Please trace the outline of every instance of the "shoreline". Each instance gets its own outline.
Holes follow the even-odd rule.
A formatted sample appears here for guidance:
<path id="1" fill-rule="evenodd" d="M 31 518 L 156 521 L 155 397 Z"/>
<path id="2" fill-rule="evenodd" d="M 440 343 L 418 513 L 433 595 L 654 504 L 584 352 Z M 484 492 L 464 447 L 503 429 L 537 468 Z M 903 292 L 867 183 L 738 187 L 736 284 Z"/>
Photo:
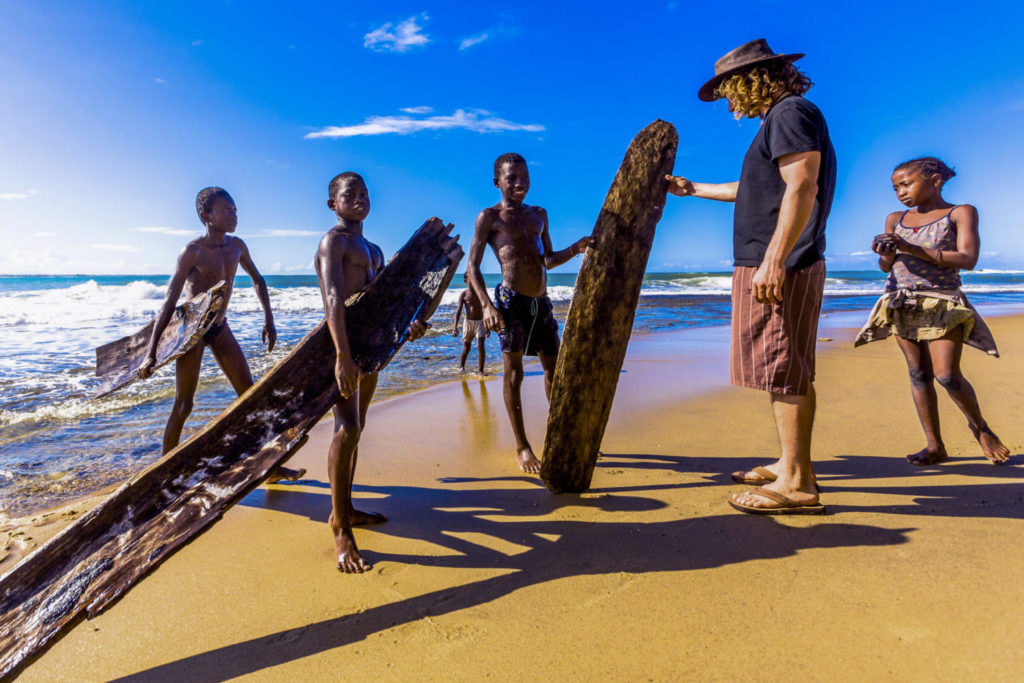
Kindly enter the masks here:
<path id="1" fill-rule="evenodd" d="M 22 674 L 22 680 L 223 679 L 246 675 L 262 680 L 331 678 L 348 669 L 388 680 L 477 680 L 491 674 L 520 680 L 566 676 L 619 680 L 740 677 L 751 673 L 750 642 L 770 653 L 798 642 L 814 643 L 815 655 L 803 668 L 811 680 L 1014 678 L 1019 664 L 1013 653 L 976 656 L 996 638 L 1012 642 L 1024 628 L 1004 607 L 1024 599 L 1024 586 L 1006 569 L 1023 561 L 1024 506 L 1018 483 L 1024 471 L 1022 434 L 1014 434 L 1017 389 L 1024 380 L 1024 316 L 987 316 L 1005 356 L 997 361 L 973 350 L 964 354 L 965 375 L 976 385 L 985 415 L 1015 454 L 1007 468 L 987 464 L 950 401 L 939 399 L 950 462 L 914 469 L 901 458 L 923 440 L 906 385 L 906 367 L 892 343 L 877 342 L 855 350 L 837 333 L 820 347 L 814 458 L 830 514 L 819 518 L 760 518 L 732 511 L 724 502 L 734 490 L 727 473 L 762 463 L 778 447 L 763 393 L 732 388 L 712 362 L 698 369 L 662 334 L 631 341 L 591 491 L 557 497 L 517 470 L 498 379 L 446 383 L 371 406 L 354 488 L 357 505 L 388 513 L 388 524 L 356 529 L 356 540 L 374 569 L 358 577 L 338 574 L 325 521 L 330 508 L 324 455 L 331 425 L 320 423 L 290 463 L 310 470 L 303 482 L 257 488 L 210 529 L 159 567 L 105 614 L 79 625 Z M 534 371 L 524 381 L 527 432 L 539 448 L 546 413 L 541 376 Z M 791 662 L 757 658 L 760 677 L 792 675 Z M 711 390 L 690 391 L 705 372 Z"/>
<path id="2" fill-rule="evenodd" d="M 706 327 L 683 327 L 632 334 L 627 353 L 627 362 L 641 355 L 647 362 L 684 361 L 690 363 L 694 372 L 688 373 L 685 391 L 661 387 L 661 400 L 681 400 L 731 388 L 728 382 L 729 325 L 716 325 Z M 100 502 L 124 482 L 118 482 L 58 505 L 37 510 L 15 517 L 9 517 L 0 512 L 0 576 L 29 553 Z M 819 353 L 836 351 L 848 340 L 851 351 L 853 338 L 869 311 L 852 310 L 822 315 L 819 325 Z M 482 381 L 499 382 L 503 373 L 491 373 L 484 377 L 468 371 L 465 375 L 452 377 L 421 387 L 384 396 L 371 404 L 371 411 L 390 403 L 438 391 L 457 383 Z M 1016 304 L 989 304 L 976 307 L 986 319 L 1024 315 L 1024 303 Z M 539 375 L 539 362 L 531 356 L 523 362 L 527 375 Z M 617 403 L 612 410 L 630 410 Z M 849 340 L 838 337 L 845 331 L 849 331 Z M 655 377 L 652 385 L 657 392 L 658 386 Z M 320 422 L 331 420 L 328 414 Z"/>

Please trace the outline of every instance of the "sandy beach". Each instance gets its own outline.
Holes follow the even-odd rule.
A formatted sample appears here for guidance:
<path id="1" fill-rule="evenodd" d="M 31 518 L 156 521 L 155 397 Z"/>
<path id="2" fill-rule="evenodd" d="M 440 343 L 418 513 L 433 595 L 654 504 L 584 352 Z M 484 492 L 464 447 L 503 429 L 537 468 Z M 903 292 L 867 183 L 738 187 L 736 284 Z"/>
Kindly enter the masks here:
<path id="1" fill-rule="evenodd" d="M 939 402 L 950 461 L 928 468 L 912 468 L 902 457 L 924 445 L 901 357 L 892 340 L 852 349 L 853 330 L 823 323 L 817 382 L 819 400 L 813 452 L 828 516 L 771 518 L 740 515 L 725 502 L 737 490 L 727 473 L 765 462 L 777 449 L 765 394 L 726 386 L 727 332 L 720 328 L 649 335 L 631 344 L 591 492 L 556 496 L 516 469 L 499 377 L 452 382 L 372 405 L 361 445 L 355 492 L 357 506 L 388 514 L 388 524 L 355 531 L 360 548 L 375 568 L 362 576 L 337 573 L 326 519 L 331 509 L 324 457 L 331 424 L 321 423 L 291 463 L 310 471 L 302 483 L 258 488 L 211 529 L 158 568 L 105 614 L 80 624 L 21 675 L 23 681 L 178 680 L 534 680 L 715 680 L 797 678 L 804 680 L 1017 680 L 1024 658 L 1014 644 L 1024 636 L 1015 605 L 1024 604 L 1024 585 L 1015 574 L 1024 561 L 1024 432 L 1019 432 L 1020 386 L 1024 385 L 1024 315 L 988 319 L 1004 358 L 965 350 L 963 371 L 977 389 L 985 415 L 1014 455 L 1009 466 L 996 468 L 983 459 L 960 414 L 944 395 Z M 527 429 L 539 453 L 545 427 L 542 376 L 534 369 L 524 383 Z"/>

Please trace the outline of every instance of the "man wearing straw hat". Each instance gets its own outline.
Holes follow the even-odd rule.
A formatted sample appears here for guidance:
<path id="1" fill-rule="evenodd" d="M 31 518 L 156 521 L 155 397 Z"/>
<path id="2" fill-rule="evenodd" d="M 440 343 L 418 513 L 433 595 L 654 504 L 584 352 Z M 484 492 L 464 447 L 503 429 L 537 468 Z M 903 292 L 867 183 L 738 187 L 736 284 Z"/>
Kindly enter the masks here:
<path id="1" fill-rule="evenodd" d="M 701 87 L 697 96 L 705 102 L 725 98 L 735 118 L 761 118 L 761 125 L 745 156 L 738 182 L 719 184 L 696 183 L 678 176 L 668 176 L 671 194 L 734 202 L 734 266 L 732 296 L 731 384 L 768 391 L 782 451 L 776 463 L 731 475 L 736 482 L 759 487 L 733 496 L 729 502 L 735 509 L 754 514 L 824 514 L 810 457 L 811 437 L 815 410 L 814 373 L 816 335 L 825 277 L 825 227 L 835 188 L 836 162 L 826 123 L 820 110 L 802 96 L 813 83 L 792 64 L 804 54 L 776 54 L 762 38 L 730 51 L 716 62 L 714 77 Z"/>

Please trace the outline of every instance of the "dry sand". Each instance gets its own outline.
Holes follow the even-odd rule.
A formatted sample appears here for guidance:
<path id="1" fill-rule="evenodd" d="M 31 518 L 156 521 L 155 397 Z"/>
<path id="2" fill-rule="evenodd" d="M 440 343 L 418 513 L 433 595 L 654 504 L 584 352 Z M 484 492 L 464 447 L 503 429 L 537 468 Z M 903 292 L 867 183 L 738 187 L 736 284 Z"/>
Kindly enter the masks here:
<path id="1" fill-rule="evenodd" d="M 357 505 L 389 515 L 386 525 L 356 530 L 357 543 L 375 568 L 365 575 L 346 576 L 335 571 L 327 519 L 330 507 L 324 456 L 331 425 L 322 422 L 292 464 L 310 469 L 306 482 L 258 489 L 201 537 L 166 562 L 105 614 L 79 625 L 21 675 L 24 681 L 159 680 L 508 680 L 788 680 L 1020 680 L 1023 635 L 1024 499 L 1020 386 L 1024 386 L 1024 317 L 989 320 L 1005 358 L 996 360 L 968 348 L 963 363 L 989 421 L 1016 455 L 1006 468 L 987 464 L 952 403 L 942 398 L 942 417 L 951 460 L 937 467 L 913 468 L 902 457 L 924 445 L 900 354 L 891 340 L 853 350 L 851 330 L 823 330 L 817 385 L 820 403 L 813 450 L 828 516 L 771 518 L 735 513 L 724 501 L 736 490 L 727 473 L 769 461 L 777 448 L 765 394 L 725 387 L 725 336 L 721 329 L 656 335 L 632 343 L 590 493 L 555 496 L 515 468 L 511 434 L 504 414 L 500 378 L 451 383 L 372 406 L 363 439 L 356 486 Z M 540 451 L 545 408 L 540 372 L 530 372 L 525 387 L 527 428 Z"/>

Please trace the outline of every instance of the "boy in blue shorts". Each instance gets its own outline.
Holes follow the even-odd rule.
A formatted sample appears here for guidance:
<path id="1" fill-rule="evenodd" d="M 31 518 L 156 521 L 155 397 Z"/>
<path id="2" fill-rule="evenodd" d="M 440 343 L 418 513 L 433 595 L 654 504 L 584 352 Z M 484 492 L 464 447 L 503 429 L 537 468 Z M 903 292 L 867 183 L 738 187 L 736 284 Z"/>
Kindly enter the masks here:
<path id="1" fill-rule="evenodd" d="M 593 237 L 582 237 L 567 248 L 557 252 L 552 249 L 547 212 L 542 207 L 525 205 L 524 200 L 531 184 L 525 159 L 519 154 L 511 153 L 500 156 L 494 163 L 494 184 L 503 196 L 499 203 L 480 212 L 469 252 L 468 281 L 483 305 L 483 319 L 486 327 L 499 333 L 504 364 L 504 399 L 516 441 L 517 459 L 521 471 L 538 474 L 541 466 L 526 437 L 522 413 L 521 386 L 523 375 L 522 356 L 537 355 L 544 370 L 546 396 L 550 394 L 550 387 L 559 348 L 558 325 L 553 315 L 551 302 L 546 292 L 547 270 L 563 264 L 593 245 Z M 495 289 L 493 303 L 488 293 L 480 269 L 485 246 L 490 245 L 502 268 L 502 281 Z"/>

